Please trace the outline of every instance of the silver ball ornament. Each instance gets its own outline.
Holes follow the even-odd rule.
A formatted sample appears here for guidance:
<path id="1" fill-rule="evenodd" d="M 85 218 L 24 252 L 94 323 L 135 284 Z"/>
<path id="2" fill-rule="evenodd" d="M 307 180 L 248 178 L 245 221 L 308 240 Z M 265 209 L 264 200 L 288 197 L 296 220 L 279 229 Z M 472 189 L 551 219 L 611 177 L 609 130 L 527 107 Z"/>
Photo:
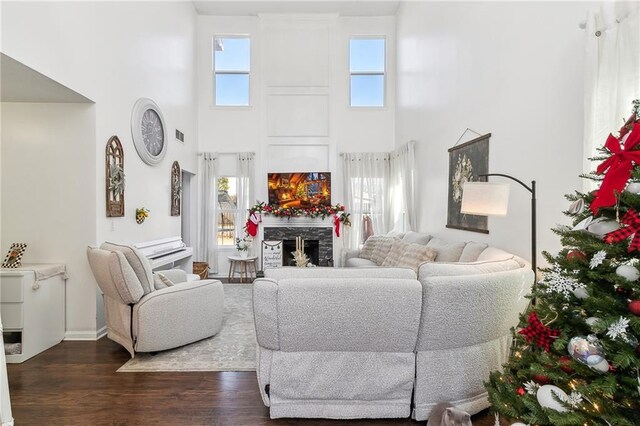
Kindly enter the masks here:
<path id="1" fill-rule="evenodd" d="M 636 281 L 640 278 L 640 271 L 636 267 L 629 265 L 620 265 L 616 270 L 616 274 L 622 277 L 631 282 Z"/>

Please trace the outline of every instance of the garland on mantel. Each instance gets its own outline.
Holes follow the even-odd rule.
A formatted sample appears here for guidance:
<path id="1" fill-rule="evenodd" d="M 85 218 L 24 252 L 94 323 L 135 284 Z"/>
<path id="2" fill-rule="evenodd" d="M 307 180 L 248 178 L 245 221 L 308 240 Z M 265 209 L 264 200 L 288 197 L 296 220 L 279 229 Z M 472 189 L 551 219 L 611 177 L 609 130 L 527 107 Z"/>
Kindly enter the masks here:
<path id="1" fill-rule="evenodd" d="M 252 237 L 257 235 L 258 225 L 262 222 L 261 215 L 268 215 L 289 219 L 293 217 L 300 217 L 304 216 L 312 218 L 319 218 L 324 219 L 333 215 L 334 229 L 337 237 L 340 237 L 340 226 L 350 226 L 351 224 L 349 217 L 350 213 L 345 212 L 345 206 L 339 204 L 333 205 L 324 205 L 301 208 L 288 208 L 275 205 L 265 204 L 265 202 L 259 202 L 247 210 L 250 214 L 245 226 L 245 231 Z"/>

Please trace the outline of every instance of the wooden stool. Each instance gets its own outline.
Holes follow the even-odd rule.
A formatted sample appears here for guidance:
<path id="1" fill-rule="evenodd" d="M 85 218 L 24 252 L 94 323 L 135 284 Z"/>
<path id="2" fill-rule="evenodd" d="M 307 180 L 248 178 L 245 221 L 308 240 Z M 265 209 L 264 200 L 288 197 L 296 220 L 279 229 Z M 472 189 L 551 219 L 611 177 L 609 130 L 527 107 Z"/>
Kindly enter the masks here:
<path id="1" fill-rule="evenodd" d="M 245 277 L 251 283 L 256 276 L 257 270 L 256 266 L 257 256 L 248 257 L 232 256 L 228 256 L 229 264 L 229 274 L 228 276 L 230 284 L 232 282 L 237 271 L 239 274 L 239 282 L 243 284 Z M 251 278 L 251 281 L 248 279 Z"/>

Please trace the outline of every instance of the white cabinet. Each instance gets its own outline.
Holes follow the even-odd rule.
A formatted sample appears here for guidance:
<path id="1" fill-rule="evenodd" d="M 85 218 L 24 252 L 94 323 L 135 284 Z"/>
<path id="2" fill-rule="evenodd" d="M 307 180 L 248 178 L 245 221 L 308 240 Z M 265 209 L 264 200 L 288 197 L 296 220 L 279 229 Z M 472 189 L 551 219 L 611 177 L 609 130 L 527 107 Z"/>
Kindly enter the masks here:
<path id="1" fill-rule="evenodd" d="M 65 274 L 61 273 L 47 277 L 38 272 L 40 267 L 35 264 L 32 271 L 27 264 L 16 270 L 0 270 L 0 315 L 4 330 L 4 344 L 8 345 L 20 343 L 22 349 L 18 353 L 5 355 L 8 363 L 21 363 L 62 341 L 65 335 Z M 54 265 L 46 265 L 45 268 L 50 271 Z M 63 271 L 65 266 L 59 264 Z"/>
<path id="2" fill-rule="evenodd" d="M 12 416 L 12 412 L 10 402 L 6 365 L 4 351 L 0 349 L 0 424 L 3 426 L 11 426 L 14 424 Z M 2 335 L 3 327 L 0 319 L 0 348 L 3 348 L 3 340 Z"/>

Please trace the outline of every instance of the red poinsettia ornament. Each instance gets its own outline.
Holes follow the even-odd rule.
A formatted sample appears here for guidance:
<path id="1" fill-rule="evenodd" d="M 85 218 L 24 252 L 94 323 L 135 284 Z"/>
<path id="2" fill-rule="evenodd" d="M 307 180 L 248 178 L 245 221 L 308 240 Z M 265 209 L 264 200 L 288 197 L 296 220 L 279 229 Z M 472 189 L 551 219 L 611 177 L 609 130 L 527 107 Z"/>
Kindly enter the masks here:
<path id="1" fill-rule="evenodd" d="M 600 207 L 606 207 L 613 206 L 616 202 L 616 194 L 622 192 L 627 182 L 631 176 L 634 164 L 640 164 L 640 150 L 637 149 L 640 142 L 640 122 L 639 124 L 633 115 L 633 125 L 626 125 L 619 131 L 620 137 L 617 138 L 610 134 L 605 143 L 605 147 L 612 155 L 601 163 L 596 170 L 598 174 L 605 174 L 602 184 L 590 206 L 592 213 L 596 215 Z M 629 135 L 626 134 L 630 126 L 631 128 Z M 621 145 L 625 136 L 624 146 Z"/>

